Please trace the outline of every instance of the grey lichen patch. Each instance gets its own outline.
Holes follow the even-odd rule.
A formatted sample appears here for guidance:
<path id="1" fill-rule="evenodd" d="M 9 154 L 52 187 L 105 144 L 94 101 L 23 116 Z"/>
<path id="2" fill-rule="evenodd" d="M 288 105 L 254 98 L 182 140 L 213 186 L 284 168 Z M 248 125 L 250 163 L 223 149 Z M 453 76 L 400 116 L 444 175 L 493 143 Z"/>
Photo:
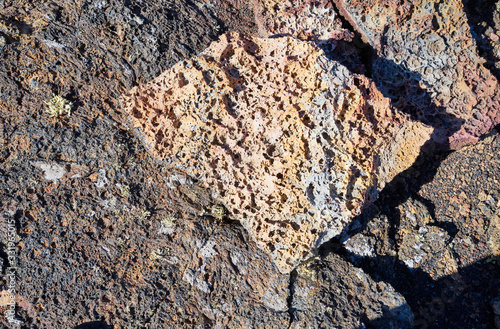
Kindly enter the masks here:
<path id="1" fill-rule="evenodd" d="M 40 169 L 44 172 L 44 179 L 49 181 L 53 181 L 55 182 L 62 178 L 67 172 L 64 167 L 56 163 L 44 163 L 40 161 L 37 161 L 32 163 L 32 165 Z"/>
<path id="2" fill-rule="evenodd" d="M 215 240 L 208 240 L 200 249 L 200 255 L 204 258 L 212 258 L 218 254 L 218 253 L 215 248 L 215 247 L 217 243 Z"/>
<path id="3" fill-rule="evenodd" d="M 64 98 L 60 95 L 57 95 L 53 94 L 53 98 L 48 101 L 44 101 L 44 103 L 49 107 L 46 109 L 46 113 L 48 113 L 50 117 L 59 117 L 65 115 L 68 117 L 70 116 L 73 105 L 72 102 L 70 102 Z"/>

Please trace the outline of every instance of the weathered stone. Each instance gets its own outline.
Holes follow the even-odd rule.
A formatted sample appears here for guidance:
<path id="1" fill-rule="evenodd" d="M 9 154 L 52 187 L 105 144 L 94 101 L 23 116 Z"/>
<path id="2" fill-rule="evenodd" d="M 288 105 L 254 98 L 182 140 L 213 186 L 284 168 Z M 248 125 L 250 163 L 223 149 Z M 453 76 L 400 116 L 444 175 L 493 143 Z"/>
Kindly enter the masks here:
<path id="1" fill-rule="evenodd" d="M 500 73 L 500 3 L 498 2 L 486 0 L 463 0 L 463 1 L 469 24 L 471 28 L 471 33 L 476 40 L 479 54 L 486 60 L 485 66 L 498 78 Z"/>
<path id="2" fill-rule="evenodd" d="M 305 328 L 362 328 L 366 327 L 375 328 L 412 328 L 413 320 L 413 314 L 404 297 L 390 285 L 383 282 L 377 282 L 361 269 L 354 266 L 337 255 L 329 254 L 320 260 L 315 260 L 297 267 L 296 275 L 293 279 L 293 284 L 291 302 L 292 323 L 290 327 L 294 329 Z"/>
<path id="3" fill-rule="evenodd" d="M 16 0 L 0 2 L 0 33 L 5 39 L 0 66 L 0 225 L 1 241 L 7 241 L 7 222 L 14 222 L 16 253 L 16 319 L 23 321 L 22 328 L 246 328 L 335 327 L 352 328 L 362 321 L 368 328 L 391 328 L 377 320 L 389 319 L 405 303 L 387 303 L 379 296 L 379 283 L 390 285 L 402 294 L 415 315 L 415 327 L 456 328 L 495 328 L 494 312 L 498 307 L 500 233 L 498 142 L 487 139 L 450 155 L 433 180 L 435 168 L 443 158 L 431 153 L 391 183 L 370 211 L 381 216 L 362 216 L 369 224 L 353 224 L 345 233 L 356 234 L 344 250 L 334 241 L 331 252 L 345 255 L 349 263 L 335 256 L 299 266 L 291 275 L 280 274 L 269 257 L 259 249 L 240 225 L 199 215 L 222 207 L 184 173 L 159 165 L 121 124 L 126 117 L 115 99 L 134 85 L 150 81 L 181 60 L 197 55 L 223 31 L 235 29 L 246 34 L 252 33 L 244 15 L 221 15 L 216 6 L 223 1 L 210 1 L 215 7 L 200 5 L 200 1 L 161 0 L 111 1 Z M 443 278 L 439 260 L 444 254 L 427 255 L 428 259 L 409 270 L 406 264 L 412 242 L 408 235 L 422 231 L 405 212 L 418 204 L 415 218 L 428 230 L 422 243 L 435 242 L 438 249 L 446 243 L 458 265 L 457 273 Z M 490 48 L 496 44 L 498 13 L 492 0 L 462 0 L 477 10 L 469 19 L 470 26 L 482 25 L 471 33 L 477 42 L 484 35 Z M 63 120 L 48 120 L 42 105 L 55 91 L 76 104 L 71 117 Z M 346 42 L 338 42 L 338 47 L 327 55 L 357 73 L 366 72 L 352 61 L 366 65 L 370 75 L 370 57 L 346 51 Z M 67 173 L 57 180 L 46 180 L 45 171 L 31 164 L 38 162 L 61 166 Z M 438 83 L 445 75 L 436 69 L 428 78 L 430 83 Z M 445 233 L 442 241 L 426 238 L 432 231 Z M 422 205 L 435 210 L 436 222 L 430 221 Z M 0 328 L 14 327 L 4 316 L 0 316 Z M 367 286 L 354 267 L 362 267 Z M 415 197 L 419 190 L 428 201 Z M 403 79 L 394 74 L 391 84 Z M 490 2 L 492 11 L 480 7 Z M 356 252 L 371 257 L 353 257 Z M 252 1 L 226 0 L 246 4 Z M 11 265 L 5 256 L 3 267 Z M 0 290 L 9 289 L 6 280 Z M 457 65 L 451 56 L 448 65 Z M 500 315 L 495 320 L 500 329 Z"/>
<path id="4" fill-rule="evenodd" d="M 237 17 L 245 17 L 243 24 L 245 26 L 252 26 L 252 30 L 247 29 L 245 32 L 250 32 L 252 35 L 261 37 L 280 36 L 291 36 L 303 40 L 311 40 L 318 41 L 346 39 L 352 38 L 352 33 L 343 27 L 339 17 L 332 5 L 331 1 L 327 0 L 316 1 L 306 0 L 291 1 L 269 0 L 261 1 L 253 0 L 249 1 L 229 0 L 225 0 L 214 2 L 208 0 L 204 0 L 202 6 L 213 7 L 219 16 L 227 17 L 229 13 Z M 228 22 L 234 31 L 242 31 L 241 26 L 232 26 L 231 22 Z"/>
<path id="5" fill-rule="evenodd" d="M 491 130 L 500 121 L 498 83 L 496 78 L 483 65 L 484 60 L 478 55 L 461 1 L 418 0 L 420 1 L 335 0 L 336 5 L 349 22 L 361 33 L 366 42 L 375 48 L 378 57 L 373 64 L 373 78 L 384 95 L 399 100 L 402 96 L 412 106 L 417 107 L 413 111 L 417 118 L 432 125 L 436 130 L 433 137 L 437 142 L 455 149 L 478 141 L 480 137 Z"/>
<path id="6" fill-rule="evenodd" d="M 401 215 L 401 221 L 398 230 L 398 259 L 409 268 L 414 269 L 418 268 L 427 274 L 435 280 L 457 272 L 458 267 L 452 251 L 449 245 L 452 239 L 447 231 L 443 228 L 432 225 L 434 221 L 423 203 L 416 200 L 410 199 L 398 207 Z"/>
<path id="7" fill-rule="evenodd" d="M 343 241 L 347 258 L 378 281 L 389 283 L 404 296 L 415 316 L 414 327 L 475 327 L 479 318 L 487 322 L 479 327 L 494 328 L 489 301 L 498 296 L 497 289 L 500 285 L 500 274 L 498 262 L 500 235 L 499 225 L 500 205 L 500 159 L 497 154 L 500 149 L 500 138 L 497 132 L 480 142 L 449 154 L 445 159 L 422 156 L 411 169 L 394 179 L 381 194 L 376 202 L 365 210 L 352 224 Z M 415 176 L 419 182 L 430 181 L 417 189 L 407 191 L 407 187 L 415 186 Z"/>
<path id="8" fill-rule="evenodd" d="M 309 0 L 289 1 L 266 0 L 261 2 L 259 6 L 254 6 L 255 8 L 257 21 L 261 31 L 265 28 L 267 36 L 278 35 L 289 35 L 304 40 L 312 40 L 317 41 L 322 40 L 350 38 L 352 33 L 344 29 L 338 15 L 329 0 L 313 1 Z"/>
<path id="9" fill-rule="evenodd" d="M 498 155 L 500 148 L 500 136 L 496 134 L 486 138 L 480 142 L 453 153 L 444 161 L 437 170 L 435 178 L 427 184 L 423 185 L 420 194 L 426 199 L 430 200 L 435 207 L 435 214 L 437 221 L 445 223 L 452 222 L 456 227 L 456 234 L 449 246 L 458 259 L 460 266 L 473 265 L 481 260 L 500 256 L 500 159 Z M 449 257 L 441 256 L 433 249 L 434 257 L 442 263 L 450 264 Z M 433 270 L 439 272 L 435 266 L 428 266 L 427 271 Z M 434 249 L 429 240 L 424 241 L 424 243 Z"/>
<path id="10" fill-rule="evenodd" d="M 309 43 L 288 37 L 272 39 L 246 38 L 237 33 L 224 36 L 195 59 L 179 63 L 148 84 L 135 88 L 123 97 L 123 106 L 131 114 L 132 124 L 136 127 L 152 154 L 166 163 L 182 169 L 212 190 L 214 194 L 254 237 L 260 247 L 270 253 L 281 271 L 289 271 L 323 242 L 340 233 L 351 217 L 359 212 L 364 203 L 375 196 L 377 190 L 398 173 L 410 166 L 418 154 L 421 145 L 428 139 L 432 129 L 397 113 L 367 78 L 353 74 L 337 63 L 327 59 L 322 51 Z"/>

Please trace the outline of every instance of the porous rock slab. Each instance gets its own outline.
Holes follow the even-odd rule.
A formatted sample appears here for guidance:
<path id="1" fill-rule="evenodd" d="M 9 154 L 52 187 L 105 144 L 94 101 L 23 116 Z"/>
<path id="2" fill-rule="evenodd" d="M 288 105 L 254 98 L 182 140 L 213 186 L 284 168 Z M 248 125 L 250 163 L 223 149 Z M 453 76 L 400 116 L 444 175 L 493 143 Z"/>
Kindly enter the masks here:
<path id="1" fill-rule="evenodd" d="M 484 135 L 500 122 L 500 97 L 498 81 L 482 64 L 486 61 L 478 55 L 474 40 L 471 34 L 466 14 L 461 0 L 403 0 L 399 1 L 371 0 L 333 0 L 340 12 L 375 50 L 379 57 L 373 65 L 373 78 L 380 81 L 379 86 L 384 95 L 393 98 L 401 97 L 401 90 L 406 90 L 405 100 L 418 108 L 417 119 L 430 123 L 436 129 L 434 139 L 439 143 L 443 143 L 454 149 L 477 142 Z"/>
<path id="2" fill-rule="evenodd" d="M 322 51 L 310 43 L 289 37 L 266 39 L 247 37 L 234 33 L 225 35 L 194 59 L 180 62 L 151 82 L 133 89 L 122 98 L 122 104 L 131 117 L 131 122 L 153 155 L 166 163 L 182 169 L 208 187 L 227 208 L 232 217 L 239 220 L 261 248 L 269 253 L 280 271 L 289 272 L 323 242 L 340 233 L 351 217 L 358 213 L 363 204 L 375 196 L 377 190 L 398 173 L 410 166 L 418 154 L 421 145 L 429 138 L 432 129 L 393 110 L 388 99 L 383 97 L 367 78 L 350 73 L 345 67 L 327 59 Z"/>

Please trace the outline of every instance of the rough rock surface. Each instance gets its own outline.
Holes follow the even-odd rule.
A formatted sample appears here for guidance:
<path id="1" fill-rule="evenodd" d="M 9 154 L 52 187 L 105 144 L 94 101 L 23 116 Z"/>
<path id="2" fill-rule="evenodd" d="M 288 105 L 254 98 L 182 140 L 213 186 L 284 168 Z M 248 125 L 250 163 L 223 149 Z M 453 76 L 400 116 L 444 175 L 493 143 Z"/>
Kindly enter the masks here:
<path id="1" fill-rule="evenodd" d="M 454 149 L 476 142 L 500 122 L 500 98 L 497 78 L 483 66 L 484 59 L 479 56 L 467 20 L 462 1 L 418 0 L 420 1 L 334 0 L 341 12 L 352 25 L 375 50 L 378 57 L 372 65 L 372 76 L 383 94 L 399 102 L 403 97 L 405 101 L 400 107 L 413 113 L 414 117 L 433 126 L 436 130 L 433 137 L 439 143 Z"/>
<path id="2" fill-rule="evenodd" d="M 342 324 L 342 328 L 364 328 L 367 324 L 374 328 L 412 328 L 413 322 L 413 314 L 404 297 L 387 284 L 375 281 L 361 269 L 353 266 L 338 255 L 329 254 L 319 259 L 314 259 L 299 266 L 292 278 L 293 285 L 292 289 L 291 312 L 292 310 L 291 329 L 314 328 L 331 328 Z"/>
<path id="3" fill-rule="evenodd" d="M 290 36 L 303 40 L 319 41 L 348 39 L 352 39 L 352 32 L 342 27 L 342 23 L 338 14 L 332 6 L 332 2 L 328 0 L 314 1 L 309 0 L 289 1 L 270 0 L 260 1 L 256 0 L 246 1 L 225 0 L 213 2 L 209 0 L 204 0 L 202 5 L 213 9 L 214 13 L 220 17 L 228 17 L 231 15 L 238 17 L 244 17 L 242 25 L 251 27 L 245 30 L 253 36 L 265 37 Z M 233 31 L 242 31 L 241 26 L 229 23 Z"/>
<path id="4" fill-rule="evenodd" d="M 112 324 L 115 328 L 140 327 L 212 328 L 218 326 L 229 328 L 285 328 L 289 322 L 287 301 L 288 293 L 288 278 L 280 274 L 270 259 L 253 244 L 243 228 L 236 225 L 221 225 L 209 217 L 199 218 L 203 206 L 210 208 L 210 198 L 206 191 L 199 189 L 181 174 L 164 171 L 144 185 L 136 181 L 131 171 L 143 174 L 163 171 L 152 163 L 115 172 L 111 166 L 112 157 L 101 159 L 110 181 L 98 188 L 90 176 L 70 179 L 55 186 L 34 171 L 29 177 L 40 181 L 28 183 L 33 192 L 29 194 L 31 206 L 23 212 L 21 203 L 12 198 L 2 199 L 1 226 L 16 217 L 22 249 L 17 252 L 19 269 L 16 274 L 18 293 L 16 299 L 21 308 L 18 313 L 27 328 L 72 327 L 92 320 Z M 137 193 L 149 200 L 154 200 L 154 207 L 161 208 L 148 216 L 136 201 Z M 68 185 L 78 187 L 68 204 L 57 202 Z M 136 187 L 125 197 L 122 188 L 126 183 Z M 38 190 L 44 190 L 45 207 L 40 204 Z M 1 185 L 5 188 L 12 178 L 8 175 Z M 89 196 L 104 193 L 103 197 L 94 200 Z M 6 240 L 6 232 L 2 230 L 1 239 Z M 196 200 L 194 207 L 191 200 Z"/>
<path id="5" fill-rule="evenodd" d="M 6 268 L 9 264 L 6 254 L 6 222 L 14 219 L 16 235 L 16 318 L 23 322 L 22 328 L 141 328 L 148 325 L 152 328 L 212 328 L 218 325 L 225 327 L 286 328 L 290 322 L 287 310 L 288 276 L 281 275 L 267 255 L 258 249 L 241 226 L 216 222 L 212 217 L 198 215 L 215 204 L 207 192 L 194 185 L 180 173 L 166 170 L 152 161 L 138 140 L 120 125 L 125 118 L 117 105 L 119 95 L 138 83 L 151 80 L 174 63 L 205 49 L 217 34 L 215 18 L 207 11 L 181 1 L 76 1 L 0 1 L 0 221 L 2 273 L 0 304 L 0 327 L 17 329 L 5 319 Z M 46 115 L 44 101 L 49 100 L 53 92 L 71 100 L 75 106 L 69 118 L 51 119 Z"/>
<path id="6" fill-rule="evenodd" d="M 296 321 L 304 328 L 306 320 L 320 328 L 320 320 L 340 328 L 350 328 L 361 322 L 366 328 L 390 328 L 392 323 L 402 327 L 412 316 L 399 295 L 403 296 L 414 315 L 415 328 L 500 328 L 500 261 L 498 256 L 498 135 L 445 157 L 440 153 L 430 153 L 385 186 L 374 206 L 366 208 L 352 224 L 358 235 L 346 229 L 346 248 L 335 240 L 320 251 L 320 258 L 300 266 L 289 275 L 283 275 L 236 221 L 219 220 L 209 215 L 217 204 L 208 191 L 179 172 L 157 164 L 136 137 L 122 125 L 125 115 L 117 103 L 120 94 L 138 84 L 152 80 L 178 61 L 195 56 L 227 29 L 248 33 L 258 33 L 252 10 L 244 10 L 248 2 L 237 8 L 237 1 L 213 2 L 213 6 L 183 0 L 43 0 L 0 0 L 0 212 L 0 257 L 2 277 L 0 281 L 0 328 L 16 328 L 4 318 L 8 303 L 6 267 L 10 264 L 6 254 L 5 222 L 15 220 L 16 239 L 16 318 L 24 322 L 21 328 L 198 328 L 289 328 Z M 479 54 L 488 61 L 484 65 L 494 73 L 498 12 L 492 0 L 464 0 L 468 21 L 479 46 Z M 369 75 L 373 60 L 352 50 L 361 45 L 339 41 L 334 58 L 356 72 Z M 45 103 L 55 92 L 75 104 L 70 117 L 50 119 L 45 113 Z M 400 111 L 406 111 L 402 98 L 392 102 Z M 401 311 L 384 307 L 389 305 L 402 305 Z"/>
<path id="7" fill-rule="evenodd" d="M 260 27 L 260 34 L 263 36 L 270 36 L 289 35 L 302 40 L 324 41 L 332 39 L 337 40 L 352 37 L 352 32 L 343 28 L 338 14 L 333 7 L 331 1 L 327 0 L 317 1 L 306 0 L 294 1 L 287 1 L 265 0 L 254 6 L 256 14 L 257 22 Z"/>
<path id="8" fill-rule="evenodd" d="M 323 52 L 311 44 L 288 37 L 273 39 L 246 38 L 238 33 L 224 36 L 195 59 L 179 63 L 148 84 L 133 89 L 123 99 L 124 108 L 131 116 L 133 126 L 139 129 L 146 144 L 156 157 L 185 171 L 211 189 L 233 216 L 241 221 L 262 248 L 271 254 L 279 268 L 288 272 L 323 242 L 340 233 L 349 220 L 376 191 L 397 174 L 411 165 L 433 130 L 396 112 L 368 79 L 351 73 L 345 67 L 327 59 Z"/>
<path id="9" fill-rule="evenodd" d="M 500 75 L 500 4 L 498 1 L 480 0 L 463 0 L 465 8 L 471 29 L 471 33 L 477 42 L 479 54 L 486 60 L 485 66 L 492 71 L 492 72 L 498 79 Z"/>
<path id="10" fill-rule="evenodd" d="M 475 145 L 467 147 L 452 155 L 439 167 L 434 181 L 423 186 L 420 193 L 423 198 L 431 200 L 435 207 L 435 215 L 436 221 L 446 223 L 453 222 L 456 226 L 456 231 L 449 246 L 456 257 L 457 265 L 461 267 L 469 266 L 488 258 L 494 259 L 500 256 L 500 150 L 500 136 L 496 134 Z M 500 272 L 497 277 L 500 278 Z"/>
<path id="11" fill-rule="evenodd" d="M 498 155 L 500 148 L 500 136 L 496 133 L 478 143 L 451 154 L 438 166 L 432 181 L 423 185 L 421 189 L 405 200 L 404 186 L 411 185 L 411 180 L 401 177 L 399 182 L 381 194 L 381 198 L 370 211 L 366 211 L 360 219 L 358 233 L 348 237 L 344 243 L 349 258 L 374 278 L 392 284 L 405 298 L 415 315 L 415 327 L 420 328 L 459 327 L 493 328 L 500 278 L 500 184 L 500 159 Z M 408 172 L 408 176 L 425 175 L 425 168 L 434 165 L 432 159 L 428 159 L 419 169 Z"/>

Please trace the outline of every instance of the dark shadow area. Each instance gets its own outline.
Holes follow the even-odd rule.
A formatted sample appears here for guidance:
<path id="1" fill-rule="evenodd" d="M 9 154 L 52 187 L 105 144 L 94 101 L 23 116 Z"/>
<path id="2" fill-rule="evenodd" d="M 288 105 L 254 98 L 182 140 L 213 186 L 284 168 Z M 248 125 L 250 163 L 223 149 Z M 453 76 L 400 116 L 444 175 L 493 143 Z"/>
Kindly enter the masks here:
<path id="1" fill-rule="evenodd" d="M 493 261 L 484 259 L 469 266 L 462 268 L 455 274 L 434 280 L 426 273 L 418 269 L 411 269 L 394 257 L 380 256 L 373 258 L 366 258 L 350 253 L 342 248 L 339 252 L 356 266 L 361 268 L 375 280 L 388 283 L 404 296 L 414 315 L 413 328 L 495 328 L 493 310 L 490 303 L 494 298 L 498 296 L 500 284 L 500 266 Z M 365 321 L 366 328 L 391 328 L 390 323 L 394 318 L 394 314 L 397 310 L 387 310 L 388 315 L 371 321 Z"/>
<path id="2" fill-rule="evenodd" d="M 403 328 L 416 328 L 420 329 L 431 328 L 495 328 L 493 310 L 491 304 L 492 300 L 499 297 L 500 291 L 500 257 L 494 257 L 487 259 L 483 259 L 471 265 L 461 268 L 457 273 L 434 280 L 430 275 L 417 268 L 410 268 L 396 257 L 388 256 L 364 257 L 353 253 L 345 249 L 339 237 L 322 246 L 320 253 L 321 257 L 332 252 L 340 255 L 354 265 L 370 275 L 377 282 L 382 281 L 389 284 L 397 291 L 404 296 L 414 315 L 413 326 Z M 384 316 L 373 320 L 362 319 L 367 328 L 401 328 L 394 323 L 397 318 L 400 325 L 405 316 L 398 318 L 398 308 L 384 310 Z M 365 221 L 371 216 L 366 215 Z"/>
<path id="3" fill-rule="evenodd" d="M 488 68 L 495 77 L 500 81 L 500 68 L 495 66 L 495 62 L 500 60 L 499 55 L 500 53 L 495 54 L 493 44 L 494 43 L 498 44 L 498 36 L 492 35 L 495 29 L 494 26 L 500 26 L 500 10 L 496 12 L 496 0 L 462 0 L 466 13 L 469 26 L 470 26 L 472 37 L 476 40 L 478 48 L 479 55 L 486 60 L 485 67 Z"/>
<path id="4" fill-rule="evenodd" d="M 378 318 L 370 320 L 365 318 L 363 321 L 365 325 L 356 329 L 377 328 L 392 329 L 396 329 L 405 328 L 411 326 L 410 320 L 402 323 L 394 323 L 393 319 L 402 319 L 408 316 L 407 311 L 408 309 L 406 304 L 402 306 L 396 307 L 391 309 L 387 308 L 388 309 L 383 309 L 383 315 Z"/>
<path id="5" fill-rule="evenodd" d="M 427 91 L 420 86 L 422 80 L 420 75 L 378 55 L 370 45 L 362 43 L 358 33 L 353 45 L 339 43 L 335 41 L 319 44 L 330 59 L 338 61 L 347 66 L 353 73 L 364 74 L 372 79 L 381 93 L 391 99 L 392 105 L 399 111 L 407 114 L 414 120 L 419 121 L 434 128 L 431 139 L 422 146 L 419 156 L 411 167 L 397 175 L 380 193 L 377 201 L 371 206 L 365 208 L 342 233 L 320 248 L 320 256 L 331 252 L 341 254 L 354 265 L 361 268 L 375 280 L 387 282 L 403 295 L 415 315 L 415 328 L 493 328 L 493 314 L 488 302 L 499 294 L 500 280 L 500 272 L 498 263 L 481 261 L 461 269 L 455 274 L 435 281 L 426 273 L 418 269 L 412 269 L 393 256 L 362 257 L 351 253 L 343 247 L 343 243 L 350 237 L 364 230 L 369 222 L 376 216 L 385 215 L 389 222 L 389 238 L 396 247 L 397 252 L 398 238 L 397 233 L 401 220 L 401 214 L 397 207 L 412 198 L 425 205 L 434 222 L 429 224 L 446 230 L 452 241 L 458 231 L 455 223 L 435 218 L 435 204 L 419 195 L 420 188 L 433 180 L 440 165 L 451 152 L 447 138 L 459 130 L 464 122 L 435 105 Z M 368 323 L 369 328 L 389 328 L 384 322 L 384 317 Z M 356 50 L 358 60 L 351 60 L 350 57 L 356 57 L 352 50 L 353 46 Z M 344 27 L 354 30 L 344 19 Z"/>
<path id="6" fill-rule="evenodd" d="M 74 327 L 74 329 L 111 329 L 112 327 L 105 322 L 103 321 L 90 321 L 92 322 L 87 322 Z"/>

